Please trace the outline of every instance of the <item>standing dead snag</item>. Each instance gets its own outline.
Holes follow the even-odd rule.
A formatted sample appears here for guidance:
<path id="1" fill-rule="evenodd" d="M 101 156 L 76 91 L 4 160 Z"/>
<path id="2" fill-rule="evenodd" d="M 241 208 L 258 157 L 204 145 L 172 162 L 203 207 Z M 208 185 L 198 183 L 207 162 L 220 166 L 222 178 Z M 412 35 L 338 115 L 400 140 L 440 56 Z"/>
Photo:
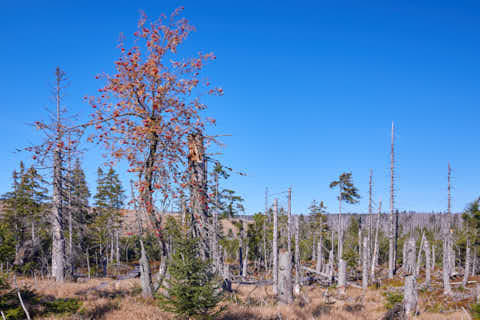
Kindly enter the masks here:
<path id="1" fill-rule="evenodd" d="M 364 292 L 367 290 L 368 284 L 368 238 L 364 237 L 363 241 L 363 245 L 362 256 L 363 254 L 362 263 L 362 288 Z"/>
<path id="2" fill-rule="evenodd" d="M 425 239 L 424 243 L 424 247 L 426 262 L 425 271 L 426 275 L 425 282 L 425 287 L 428 288 L 430 287 L 431 281 L 431 270 L 432 272 L 431 263 L 431 254 L 430 245 L 428 239 Z"/>
<path id="3" fill-rule="evenodd" d="M 287 251 L 282 250 L 279 255 L 279 264 L 278 283 L 279 281 L 278 288 L 278 299 L 281 303 L 285 304 L 289 304 L 293 302 L 292 281 L 291 273 L 289 269 L 290 262 L 289 261 L 289 255 Z"/>
<path id="4" fill-rule="evenodd" d="M 404 304 L 405 312 L 408 317 L 411 313 L 415 314 L 416 312 L 418 297 L 417 287 L 416 280 L 416 274 L 415 251 L 415 241 L 412 237 L 408 241 L 406 259 L 407 257 L 406 272 L 404 288 Z"/>
<path id="5" fill-rule="evenodd" d="M 448 175 L 447 179 L 448 181 L 447 212 L 442 218 L 442 226 L 443 246 L 442 271 L 443 279 L 444 295 L 451 295 L 452 291 L 450 283 L 451 265 L 451 254 L 452 256 L 451 247 L 451 240 L 450 223 L 451 201 L 451 183 L 450 185 L 451 170 L 450 163 L 448 163 Z"/>
<path id="6" fill-rule="evenodd" d="M 62 105 L 63 92 L 66 80 L 65 73 L 57 66 L 55 74 L 56 79 L 54 89 L 54 97 L 56 104 L 55 118 L 50 122 L 35 121 L 35 127 L 43 133 L 45 138 L 41 144 L 26 148 L 27 151 L 33 152 L 33 159 L 39 162 L 39 164 L 44 166 L 53 167 L 53 185 L 52 183 L 53 194 L 51 216 L 52 246 L 52 276 L 59 282 L 63 282 L 65 277 L 65 258 L 66 254 L 65 250 L 64 227 L 64 214 L 65 210 L 64 205 L 67 195 L 63 172 L 65 165 L 66 155 L 75 152 L 79 142 L 79 138 L 83 131 L 82 127 L 76 126 L 68 126 L 65 116 L 66 112 Z M 31 238 L 35 238 L 34 233 Z"/>
<path id="7" fill-rule="evenodd" d="M 395 212 L 394 205 L 395 196 L 394 194 L 395 190 L 394 185 L 394 163 L 395 159 L 394 146 L 394 124 L 392 120 L 391 137 L 391 155 L 390 178 L 390 218 L 389 241 L 389 245 L 388 276 L 391 280 L 395 274 L 396 264 L 397 251 L 398 221 L 398 213 Z"/>
<path id="8" fill-rule="evenodd" d="M 297 215 L 295 218 L 295 282 L 294 291 L 296 295 L 300 294 L 301 279 L 300 256 L 299 235 L 299 218 Z"/>
<path id="9" fill-rule="evenodd" d="M 199 247 L 200 247 L 200 253 L 203 259 L 209 259 L 211 254 L 210 249 L 210 227 L 211 223 L 208 211 L 208 206 L 206 160 L 204 146 L 204 140 L 203 135 L 199 132 L 189 134 L 188 139 L 188 147 L 189 151 L 188 160 L 188 164 L 190 180 L 189 186 L 190 190 L 191 203 L 192 221 L 193 225 L 191 226 L 195 236 L 201 239 Z"/>
<path id="10" fill-rule="evenodd" d="M 273 293 L 276 295 L 278 292 L 278 285 L 279 287 L 278 278 L 278 199 L 274 199 L 273 218 L 273 240 L 272 249 L 273 253 L 272 255 L 273 261 L 272 265 L 273 279 Z"/>

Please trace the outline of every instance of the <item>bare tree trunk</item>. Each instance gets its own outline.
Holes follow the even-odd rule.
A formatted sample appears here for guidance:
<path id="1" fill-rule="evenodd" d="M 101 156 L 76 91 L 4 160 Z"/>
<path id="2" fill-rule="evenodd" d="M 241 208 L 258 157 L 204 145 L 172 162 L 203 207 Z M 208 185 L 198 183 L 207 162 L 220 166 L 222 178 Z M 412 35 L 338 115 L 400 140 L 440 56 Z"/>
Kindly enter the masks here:
<path id="1" fill-rule="evenodd" d="M 278 278 L 278 199 L 274 199 L 273 221 L 273 241 L 272 248 L 273 264 L 272 262 L 273 268 L 273 293 L 276 295 L 278 292 L 278 285 L 279 287 Z"/>
<path id="2" fill-rule="evenodd" d="M 394 124 L 392 121 L 391 140 L 391 167 L 390 174 L 391 178 L 390 193 L 390 219 L 389 242 L 389 254 L 388 275 L 389 279 L 392 279 L 395 272 L 395 267 L 396 251 L 394 238 L 396 234 L 396 225 L 394 217 L 394 157 Z"/>
<path id="3" fill-rule="evenodd" d="M 467 284 L 468 283 L 468 279 L 470 272 L 471 257 L 470 256 L 470 241 L 468 237 L 467 236 L 466 251 L 465 265 L 464 272 L 464 276 L 462 284 L 464 288 Z"/>
<path id="4" fill-rule="evenodd" d="M 213 219 L 211 231 L 211 239 L 212 255 L 212 259 L 215 273 L 220 271 L 220 265 L 218 264 L 219 260 L 218 243 L 217 233 L 218 223 L 218 219 L 219 197 L 219 191 L 218 172 L 214 170 L 215 180 L 215 207 L 213 211 Z"/>
<path id="5" fill-rule="evenodd" d="M 408 245 L 407 241 L 404 241 L 403 246 L 402 254 L 403 254 L 402 263 L 402 267 L 405 271 L 407 267 L 407 243 Z"/>
<path id="6" fill-rule="evenodd" d="M 362 262 L 363 260 L 362 267 L 362 288 L 364 292 L 367 290 L 368 284 L 368 238 L 364 236 L 363 243 L 363 257 Z"/>
<path id="7" fill-rule="evenodd" d="M 332 248 L 329 252 L 329 258 L 327 268 L 327 272 L 330 285 L 333 281 L 333 267 L 334 259 L 333 246 L 332 244 Z M 332 243 L 333 245 L 333 242 Z"/>
<path id="8" fill-rule="evenodd" d="M 248 263 L 248 256 L 249 250 L 248 241 L 246 241 L 246 243 L 245 256 L 243 260 L 242 273 L 242 277 L 245 278 L 246 278 L 248 274 L 247 275 Z"/>
<path id="9" fill-rule="evenodd" d="M 119 230 L 117 230 L 119 229 L 115 230 L 116 242 L 116 259 L 117 263 L 120 263 L 120 253 L 119 236 Z"/>
<path id="10" fill-rule="evenodd" d="M 446 295 L 451 295 L 452 291 L 450 283 L 449 258 L 448 260 L 448 238 L 444 238 L 443 241 L 443 262 L 442 269 L 444 293 Z"/>
<path id="11" fill-rule="evenodd" d="M 432 246 L 432 267 L 431 269 L 433 273 L 435 269 L 436 259 L 435 251 L 436 247 L 433 243 Z"/>
<path id="12" fill-rule="evenodd" d="M 338 284 L 337 286 L 340 294 L 344 294 L 345 293 L 346 285 L 346 262 L 344 259 L 340 259 L 340 261 L 338 269 Z"/>
<path id="13" fill-rule="evenodd" d="M 409 316 L 413 313 L 414 316 L 416 313 L 418 297 L 417 286 L 416 282 L 415 249 L 415 241 L 412 237 L 408 240 L 407 251 L 407 274 L 405 278 L 404 293 L 404 299 L 405 313 Z"/>
<path id="14" fill-rule="evenodd" d="M 289 267 L 290 263 L 289 258 L 290 255 L 285 251 L 281 251 L 279 257 L 279 272 L 278 299 L 280 303 L 287 304 L 291 304 L 293 301 L 292 283 L 291 274 Z"/>
<path id="15" fill-rule="evenodd" d="M 475 276 L 476 272 L 477 255 L 476 248 L 475 246 L 474 248 L 474 252 L 473 256 L 472 269 L 471 275 L 472 277 Z"/>
<path id="16" fill-rule="evenodd" d="M 287 224 L 288 224 L 287 229 L 287 243 L 288 263 L 287 267 L 288 269 L 287 271 L 288 273 L 291 280 L 292 268 L 292 250 L 291 246 L 292 240 L 292 216 L 291 211 L 292 193 L 292 189 L 293 188 L 289 187 L 288 192 L 288 199 L 287 216 L 288 219 Z M 292 289 L 292 284 L 290 279 L 290 292 Z"/>
<path id="17" fill-rule="evenodd" d="M 375 269 L 378 265 L 378 261 L 379 239 L 378 239 L 380 223 L 381 213 L 381 208 L 382 202 L 380 199 L 377 217 L 375 234 L 374 251 L 372 260 L 371 273 L 372 282 L 375 281 Z"/>
<path id="18" fill-rule="evenodd" d="M 317 243 L 317 249 L 316 247 L 317 253 L 316 270 L 317 272 L 321 272 L 322 269 L 323 259 L 322 245 L 323 241 L 322 235 L 321 234 Z"/>
<path id="19" fill-rule="evenodd" d="M 416 271 L 416 275 L 418 276 L 419 274 L 421 262 L 421 260 L 423 248 L 424 243 L 425 239 L 425 235 L 423 232 L 422 236 L 421 241 L 417 258 Z"/>
<path id="20" fill-rule="evenodd" d="M 300 262 L 300 257 L 299 236 L 299 218 L 297 215 L 295 218 L 295 282 L 294 291 L 296 295 L 300 295 L 300 285 L 301 287 L 300 279 L 301 275 Z"/>
<path id="21" fill-rule="evenodd" d="M 144 298 L 148 298 L 152 297 L 152 287 L 151 272 L 150 267 L 144 246 L 143 240 L 140 236 L 141 255 L 140 262 L 139 260 L 140 266 L 140 271 L 141 269 L 140 277 L 142 289 L 142 295 Z"/>
<path id="22" fill-rule="evenodd" d="M 64 278 L 65 260 L 64 262 L 65 250 L 65 246 L 63 232 L 63 216 L 61 196 L 62 185 L 61 170 L 61 157 L 59 148 L 57 147 L 54 156 L 53 200 L 52 215 L 52 275 L 57 282 L 63 282 Z"/>
<path id="23" fill-rule="evenodd" d="M 268 188 L 266 188 L 265 191 L 265 217 L 263 221 L 263 245 L 264 261 L 265 273 L 268 273 L 268 267 L 267 248 L 267 240 L 266 225 L 268 217 Z"/>
<path id="24" fill-rule="evenodd" d="M 427 239 L 425 239 L 424 244 L 424 248 L 426 261 L 426 265 L 425 267 L 426 273 L 425 284 L 426 288 L 429 288 L 431 283 L 431 256 L 430 245 Z"/>
<path id="25" fill-rule="evenodd" d="M 195 237 L 200 238 L 200 254 L 202 258 L 206 260 L 211 257 L 210 244 L 210 238 L 209 234 L 211 227 L 211 223 L 207 205 L 207 201 L 208 197 L 207 192 L 207 176 L 206 161 L 203 135 L 199 132 L 195 133 L 191 133 L 188 137 L 188 143 L 189 153 L 188 157 L 189 161 L 188 165 L 190 176 L 190 188 L 192 213 L 194 218 L 194 224 L 193 228 Z"/>

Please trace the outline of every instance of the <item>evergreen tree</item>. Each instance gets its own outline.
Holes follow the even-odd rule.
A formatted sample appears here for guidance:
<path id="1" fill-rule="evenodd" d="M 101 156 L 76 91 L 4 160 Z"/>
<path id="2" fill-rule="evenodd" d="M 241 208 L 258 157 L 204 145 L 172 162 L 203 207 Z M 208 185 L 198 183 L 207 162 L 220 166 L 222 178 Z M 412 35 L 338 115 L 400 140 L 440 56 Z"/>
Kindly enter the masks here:
<path id="1" fill-rule="evenodd" d="M 217 278 L 211 271 L 210 262 L 202 260 L 198 255 L 199 250 L 198 239 L 190 238 L 186 235 L 182 235 L 177 239 L 176 250 L 169 265 L 169 269 L 170 279 L 166 280 L 166 294 L 159 294 L 158 298 L 161 309 L 165 311 L 174 313 L 180 319 L 213 319 L 219 314 L 221 310 L 216 310 L 217 305 L 222 299 L 222 292 Z"/>

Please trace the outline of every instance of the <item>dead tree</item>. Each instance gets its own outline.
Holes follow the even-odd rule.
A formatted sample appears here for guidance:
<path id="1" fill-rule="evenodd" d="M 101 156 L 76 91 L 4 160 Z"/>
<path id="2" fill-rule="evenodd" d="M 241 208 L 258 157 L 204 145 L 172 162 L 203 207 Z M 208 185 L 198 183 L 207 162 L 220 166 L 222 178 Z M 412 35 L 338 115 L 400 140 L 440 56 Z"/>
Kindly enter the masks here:
<path id="1" fill-rule="evenodd" d="M 371 276 L 372 282 L 375 281 L 375 268 L 377 267 L 378 263 L 379 240 L 378 238 L 379 232 L 381 214 L 381 210 L 382 202 L 380 199 L 379 204 L 378 212 L 377 216 L 375 233 L 374 248 L 372 260 L 371 271 Z"/>
<path id="2" fill-rule="evenodd" d="M 450 163 L 448 163 L 448 194 L 447 213 L 443 216 L 442 223 L 443 244 L 443 248 L 442 271 L 443 279 L 444 295 L 451 295 L 452 291 L 450 283 L 450 279 L 451 271 L 450 269 L 451 265 L 450 260 L 451 262 L 451 249 L 450 224 L 451 200 L 451 186 L 450 182 L 451 170 Z"/>
<path id="3" fill-rule="evenodd" d="M 394 154 L 394 124 L 392 121 L 391 138 L 391 157 L 390 180 L 390 219 L 389 242 L 389 254 L 388 277 L 391 279 L 395 273 L 397 252 L 397 237 L 398 233 L 397 228 L 397 219 L 394 206 L 395 195 L 394 194 L 395 191 L 394 186 L 394 163 L 395 159 Z"/>
<path id="4" fill-rule="evenodd" d="M 466 286 L 468 282 L 468 279 L 470 272 L 471 257 L 470 256 L 470 240 L 467 235 L 466 249 L 465 262 L 464 273 L 464 277 L 462 283 L 463 287 L 467 287 Z"/>
<path id="5" fill-rule="evenodd" d="M 53 163 L 53 202 L 51 219 L 52 229 L 52 275 L 57 282 L 64 282 L 65 258 L 65 248 L 63 222 L 62 189 L 62 164 L 63 160 L 61 148 L 64 130 L 61 120 L 60 113 L 61 91 L 66 74 L 57 67 L 56 72 L 55 98 L 56 100 L 56 133 Z"/>
<path id="6" fill-rule="evenodd" d="M 193 132 L 188 137 L 188 147 L 189 151 L 188 160 L 188 166 L 190 178 L 190 184 L 189 182 L 191 200 L 192 218 L 194 236 L 200 238 L 200 254 L 203 259 L 209 259 L 211 255 L 209 231 L 211 223 L 207 205 L 208 196 L 207 193 L 207 173 L 205 152 L 204 145 L 204 136 L 199 132 Z"/>
<path id="7" fill-rule="evenodd" d="M 369 253 L 368 246 L 368 237 L 364 237 L 363 242 L 363 256 L 362 263 L 362 288 L 364 292 L 367 290 L 368 284 L 368 257 Z"/>
<path id="8" fill-rule="evenodd" d="M 288 267 L 288 272 L 291 277 L 292 271 L 292 257 L 291 240 L 292 232 L 291 228 L 292 224 L 291 208 L 292 196 L 292 189 L 293 188 L 289 187 L 288 192 L 288 206 L 287 211 L 288 217 L 287 225 L 288 223 L 287 230 L 287 244 L 288 262 L 287 269 Z M 291 286 L 291 281 L 290 284 Z"/>
<path id="9" fill-rule="evenodd" d="M 416 313 L 418 297 L 417 286 L 416 282 L 415 249 L 415 241 L 413 238 L 409 238 L 407 246 L 407 260 L 405 281 L 404 288 L 404 304 L 405 312 L 408 316 L 413 313 L 414 314 Z"/>
<path id="10" fill-rule="evenodd" d="M 278 199 L 274 199 L 273 218 L 273 233 L 272 256 L 273 260 L 272 264 L 273 280 L 273 293 L 276 295 L 278 292 L 278 237 Z"/>
<path id="11" fill-rule="evenodd" d="M 287 251 L 281 250 L 279 257 L 279 272 L 278 276 L 279 280 L 278 289 L 278 294 L 277 296 L 280 303 L 286 304 L 290 304 L 293 302 L 292 281 L 291 273 L 289 269 L 290 262 L 289 259 L 289 255 Z"/>
<path id="12" fill-rule="evenodd" d="M 426 261 L 425 272 L 426 270 L 425 287 L 430 287 L 431 279 L 431 256 L 430 245 L 427 238 L 426 240 L 425 238 L 424 245 L 424 249 Z"/>
<path id="13" fill-rule="evenodd" d="M 323 238 L 321 234 L 318 240 L 317 245 L 316 251 L 317 251 L 316 270 L 317 272 L 321 272 L 322 271 L 323 257 L 323 252 L 322 250 Z"/>
<path id="14" fill-rule="evenodd" d="M 296 295 L 300 295 L 300 289 L 301 283 L 300 279 L 301 277 L 300 260 L 300 256 L 299 235 L 299 218 L 297 215 L 295 218 L 295 272 L 295 283 L 294 290 Z"/>

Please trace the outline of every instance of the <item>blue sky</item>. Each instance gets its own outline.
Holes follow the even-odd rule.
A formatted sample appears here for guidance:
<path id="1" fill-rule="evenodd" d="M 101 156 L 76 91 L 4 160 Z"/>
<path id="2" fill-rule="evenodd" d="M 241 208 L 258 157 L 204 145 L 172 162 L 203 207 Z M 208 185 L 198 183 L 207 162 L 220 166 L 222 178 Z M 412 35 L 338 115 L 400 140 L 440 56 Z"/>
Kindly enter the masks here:
<path id="1" fill-rule="evenodd" d="M 362 196 L 360 204 L 347 207 L 347 211 L 367 212 L 368 173 L 373 168 L 376 202 L 381 198 L 388 210 L 390 125 L 395 120 L 397 139 L 397 208 L 401 210 L 434 211 L 446 210 L 447 162 L 451 162 L 453 170 L 453 209 L 459 211 L 480 194 L 478 187 L 480 176 L 477 122 L 479 118 L 480 85 L 480 3 L 473 1 L 338 1 L 242 1 L 235 5 L 229 1 L 3 1 L 0 15 L 1 45 L 0 101 L 2 108 L 0 172 L 0 194 L 8 191 L 11 184 L 10 176 L 20 160 L 30 161 L 27 155 L 14 153 L 15 148 L 37 141 L 36 132 L 26 124 L 46 117 L 44 108 L 53 106 L 50 93 L 54 70 L 57 65 L 66 71 L 70 82 L 65 102 L 71 110 L 85 118 L 91 110 L 81 97 L 94 94 L 102 83 L 94 78 L 97 73 L 112 71 L 114 60 L 118 57 L 117 40 L 122 31 L 128 38 L 135 30 L 141 9 L 152 19 L 179 6 L 185 6 L 184 14 L 198 30 L 185 43 L 187 50 L 214 51 L 218 59 L 207 68 L 209 77 L 225 91 L 225 96 L 208 100 L 209 108 L 205 114 L 217 119 L 217 125 L 210 133 L 232 135 L 223 139 L 226 146 L 221 157 L 225 164 L 247 173 L 247 177 L 233 176 L 225 185 L 244 196 L 247 213 L 263 210 L 265 186 L 274 194 L 293 186 L 293 211 L 304 214 L 312 199 L 323 200 L 331 212 L 337 209 L 336 192 L 329 189 L 328 184 L 344 171 L 351 171 Z M 97 147 L 87 145 L 83 164 L 91 190 L 95 188 L 96 167 L 102 162 Z M 280 204 L 287 202 L 282 194 Z"/>

